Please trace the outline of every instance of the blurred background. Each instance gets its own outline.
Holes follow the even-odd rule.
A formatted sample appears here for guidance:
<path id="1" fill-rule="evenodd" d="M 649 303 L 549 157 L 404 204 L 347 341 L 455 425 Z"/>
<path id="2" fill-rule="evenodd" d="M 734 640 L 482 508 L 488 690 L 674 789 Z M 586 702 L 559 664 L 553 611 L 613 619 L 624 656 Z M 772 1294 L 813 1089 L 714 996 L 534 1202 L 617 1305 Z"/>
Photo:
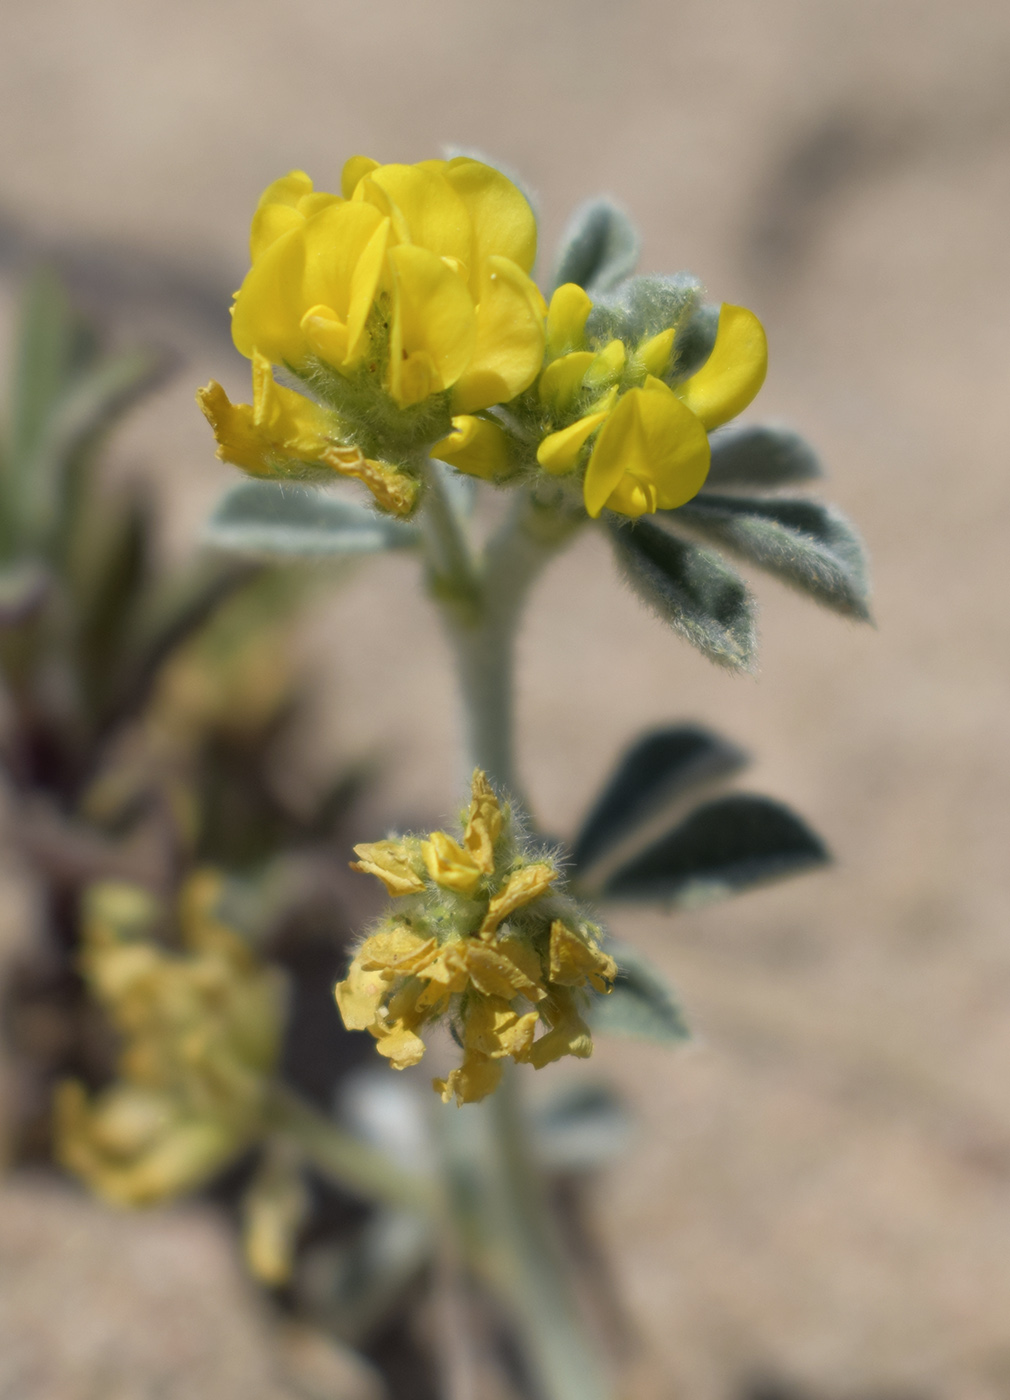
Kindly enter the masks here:
<path id="1" fill-rule="evenodd" d="M 837 855 L 832 870 L 677 919 L 622 913 L 614 929 L 649 953 L 678 989 L 697 1039 L 680 1052 L 600 1040 L 592 1068 L 627 1094 L 638 1120 L 633 1151 L 597 1185 L 593 1216 L 638 1342 L 636 1393 L 720 1400 L 736 1396 L 991 1398 L 1010 1394 L 1010 930 L 1007 548 L 1010 496 L 1005 425 L 1010 357 L 1010 8 L 987 1 L 627 0 L 620 8 L 586 0 L 429 0 L 428 4 L 113 0 L 7 0 L 0 46 L 0 322 L 7 333 L 24 274 L 42 258 L 123 342 L 169 346 L 185 363 L 117 437 L 113 472 L 156 482 L 165 557 L 185 556 L 233 472 L 217 462 L 192 391 L 212 376 L 247 398 L 247 367 L 230 345 L 227 305 L 246 268 L 248 217 L 263 186 L 294 166 L 333 189 L 348 154 L 413 162 L 459 144 L 518 171 L 539 200 L 543 270 L 573 204 L 605 192 L 629 209 L 644 234 L 641 270 L 694 270 L 714 298 L 752 306 L 768 328 L 772 367 L 752 417 L 791 422 L 823 453 L 831 497 L 863 528 L 874 561 L 876 630 L 853 628 L 762 578 L 762 667 L 756 679 L 724 675 L 676 640 L 616 585 L 603 540 L 584 538 L 542 580 L 521 645 L 521 771 L 545 829 L 567 833 L 630 734 L 648 724 L 702 718 L 756 756 L 749 783 L 804 812 Z M 78 1197 L 16 1182 L 0 1193 L 0 1340 L 39 1328 L 49 1380 L 3 1376 L 2 1397 L 119 1395 L 111 1378 L 95 1391 L 71 1345 L 42 1334 L 58 1311 L 82 1307 L 156 1370 L 162 1351 L 184 1370 L 174 1395 L 272 1397 L 254 1314 L 217 1223 L 195 1206 L 135 1223 L 82 1212 Z M 300 645 L 326 675 L 302 761 L 348 762 L 382 754 L 357 840 L 394 823 L 440 821 L 459 798 L 449 657 L 406 558 L 371 562 L 311 610 Z M 21 937 L 26 906 L 13 869 L 0 921 L 8 955 Z"/>

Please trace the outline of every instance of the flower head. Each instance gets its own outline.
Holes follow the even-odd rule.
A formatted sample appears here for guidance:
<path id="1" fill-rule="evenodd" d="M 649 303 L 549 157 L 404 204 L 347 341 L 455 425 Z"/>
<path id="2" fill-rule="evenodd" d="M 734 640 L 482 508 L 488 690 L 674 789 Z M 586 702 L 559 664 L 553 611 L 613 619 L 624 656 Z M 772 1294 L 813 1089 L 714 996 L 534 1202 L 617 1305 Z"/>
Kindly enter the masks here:
<path id="1" fill-rule="evenodd" d="M 340 195 L 316 191 L 305 172 L 292 171 L 265 190 L 253 219 L 250 242 L 251 266 L 234 301 L 232 331 L 236 347 L 254 363 L 254 403 L 234 406 L 214 382 L 200 393 L 201 405 L 214 427 L 221 457 L 258 475 L 306 475 L 311 468 L 357 474 L 374 492 L 377 462 L 394 471 L 378 449 L 415 448 L 445 434 L 451 413 L 470 414 L 512 399 L 534 381 L 543 360 L 545 302 L 529 275 L 536 252 L 536 222 L 526 198 L 502 173 L 470 157 L 386 165 L 355 156 L 344 167 Z M 320 399 L 321 405 L 273 383 L 271 366 L 281 366 Z M 333 449 L 354 449 L 372 471 L 351 473 Z M 381 506 L 395 508 L 376 491 Z"/>
<path id="2" fill-rule="evenodd" d="M 600 930 L 585 921 L 559 888 L 561 873 L 550 856 L 524 849 L 508 804 L 503 808 L 482 771 L 473 776 L 471 801 L 459 840 L 439 830 L 426 837 L 358 845 L 353 868 L 377 876 L 397 902 L 377 930 L 359 946 L 346 977 L 336 988 L 336 999 L 346 1027 L 371 1031 L 380 1053 L 398 1070 L 417 1063 L 425 1054 L 424 1027 L 447 1016 L 464 1053 L 461 1065 L 433 1084 L 445 1101 L 476 1102 L 497 1087 L 506 1057 L 540 1067 L 566 1054 L 586 1058 L 592 1051 L 592 1037 L 581 1013 L 589 993 L 608 993 L 617 974 L 616 963 L 599 946 Z"/>
<path id="3" fill-rule="evenodd" d="M 62 1084 L 56 1102 L 57 1151 L 61 1161 L 101 1195 L 117 1204 L 142 1205 L 171 1197 L 200 1184 L 244 1148 L 258 1131 L 265 1087 L 276 1063 L 284 1021 L 284 986 L 277 971 L 262 965 L 239 935 L 217 917 L 221 880 L 211 872 L 200 872 L 185 885 L 178 910 L 184 950 L 171 952 L 154 937 L 162 911 L 144 890 L 110 882 L 91 889 L 85 913 L 83 971 L 92 992 L 123 1039 L 118 1079 L 92 1099 L 77 1081 Z"/>
<path id="4" fill-rule="evenodd" d="M 698 337 L 701 321 L 694 295 L 676 295 L 685 284 L 669 279 L 635 278 L 626 283 L 623 295 L 595 305 L 585 290 L 571 282 L 561 285 L 552 296 L 547 314 L 545 362 L 536 384 L 510 407 L 510 415 L 535 446 L 535 471 L 578 483 L 586 512 L 595 519 L 604 508 L 631 517 L 683 505 L 697 494 L 706 480 L 710 455 L 708 432 L 739 414 L 755 397 L 766 375 L 767 347 L 761 323 L 748 309 L 723 304 L 701 363 L 689 337 Z M 497 477 L 516 469 L 517 451 L 506 424 L 459 414 L 453 421 L 453 432 L 432 450 L 458 469 L 478 476 Z"/>

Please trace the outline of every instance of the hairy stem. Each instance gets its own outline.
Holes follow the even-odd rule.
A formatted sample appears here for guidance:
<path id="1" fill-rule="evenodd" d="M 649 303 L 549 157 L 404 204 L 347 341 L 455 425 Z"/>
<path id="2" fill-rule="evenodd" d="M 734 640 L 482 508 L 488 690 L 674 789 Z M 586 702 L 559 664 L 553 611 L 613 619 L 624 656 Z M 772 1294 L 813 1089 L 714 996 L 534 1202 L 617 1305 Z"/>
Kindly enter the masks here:
<path id="1" fill-rule="evenodd" d="M 537 1393 L 545 1400 L 605 1400 L 609 1390 L 578 1310 L 540 1175 L 531 1158 L 515 1073 L 508 1073 L 491 1100 L 441 1118 L 448 1214 L 462 1251 L 494 1287 L 521 1335 Z M 429 580 L 453 645 L 464 710 L 467 769 L 478 767 L 521 804 L 513 743 L 515 640 L 530 590 L 545 565 L 577 530 L 585 517 L 558 504 L 543 504 L 523 491 L 476 563 L 438 467 L 431 463 L 426 503 Z"/>

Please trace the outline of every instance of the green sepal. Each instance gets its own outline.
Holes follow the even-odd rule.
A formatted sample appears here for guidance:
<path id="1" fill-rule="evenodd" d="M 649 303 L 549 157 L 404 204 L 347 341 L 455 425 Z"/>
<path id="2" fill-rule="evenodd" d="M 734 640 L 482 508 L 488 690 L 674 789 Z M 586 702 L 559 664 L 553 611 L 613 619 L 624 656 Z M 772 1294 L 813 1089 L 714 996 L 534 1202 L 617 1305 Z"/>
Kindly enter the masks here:
<path id="1" fill-rule="evenodd" d="M 577 871 L 586 868 L 627 839 L 635 830 L 678 797 L 698 784 L 731 775 L 745 765 L 748 759 L 740 749 L 698 725 L 683 725 L 646 732 L 624 753 L 581 828 L 574 844 L 572 860 Z"/>
<path id="2" fill-rule="evenodd" d="M 627 945 L 608 944 L 608 951 L 616 958 L 619 974 L 610 994 L 594 996 L 588 1019 L 594 1033 L 611 1034 L 655 1042 L 671 1044 L 689 1039 L 690 1033 L 682 1013 L 670 988 L 655 968 L 641 953 Z"/>
<path id="3" fill-rule="evenodd" d="M 751 794 L 734 794 L 705 803 L 655 843 L 612 873 L 604 884 L 598 897 L 664 904 L 668 907 L 696 907 L 735 894 L 749 887 L 791 876 L 826 863 L 831 858 L 821 839 L 787 806 L 771 799 Z"/>
<path id="4" fill-rule="evenodd" d="M 719 546 L 769 572 L 833 610 L 860 620 L 869 620 L 867 559 L 862 541 L 852 525 L 839 511 L 823 503 L 801 499 L 762 500 L 753 498 L 705 495 L 668 514 Z"/>
<path id="5" fill-rule="evenodd" d="M 714 552 L 681 540 L 649 520 L 618 523 L 612 516 L 608 526 L 619 567 L 632 588 L 655 613 L 713 661 L 733 669 L 747 669 L 754 658 L 756 639 L 751 597 L 740 576 Z"/>
<path id="6" fill-rule="evenodd" d="M 609 200 L 601 198 L 587 202 L 575 211 L 563 235 L 559 249 L 552 289 L 566 283 L 577 283 L 593 296 L 610 292 L 634 272 L 640 250 L 640 241 L 637 231 L 626 214 Z"/>
<path id="7" fill-rule="evenodd" d="M 323 491 L 266 481 L 246 481 L 232 488 L 219 502 L 205 528 L 205 539 L 217 547 L 257 557 L 302 557 L 345 556 L 413 546 L 419 539 L 417 528 L 381 515 L 357 503 L 346 501 Z"/>
<path id="8" fill-rule="evenodd" d="M 742 487 L 765 491 L 822 477 L 819 458 L 807 442 L 791 429 L 772 425 L 751 425 L 742 427 L 733 425 L 717 430 L 710 438 L 711 458 L 705 491 L 727 487 Z"/>

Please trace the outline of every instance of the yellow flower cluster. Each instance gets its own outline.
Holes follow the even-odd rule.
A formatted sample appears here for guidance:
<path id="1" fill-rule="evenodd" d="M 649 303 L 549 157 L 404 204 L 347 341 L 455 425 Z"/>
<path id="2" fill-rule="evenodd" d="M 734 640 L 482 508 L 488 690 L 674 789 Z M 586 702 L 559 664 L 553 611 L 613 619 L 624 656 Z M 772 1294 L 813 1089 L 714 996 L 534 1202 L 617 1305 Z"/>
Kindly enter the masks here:
<path id="1" fill-rule="evenodd" d="M 678 372 L 678 325 L 644 333 L 586 333 L 593 303 L 582 287 L 570 282 L 556 289 L 548 306 L 530 277 L 538 237 L 533 212 L 520 190 L 498 170 L 468 157 L 384 165 L 357 155 L 344 166 L 340 195 L 316 191 L 306 173 L 295 170 L 267 187 L 252 218 L 251 267 L 233 302 L 234 344 L 252 363 L 252 404 L 233 404 L 216 381 L 199 391 L 198 400 L 216 435 L 219 457 L 256 476 L 325 479 L 336 473 L 363 481 L 384 511 L 408 517 L 420 498 L 416 459 L 422 449 L 468 474 L 492 480 L 541 474 L 575 481 L 591 518 L 606 509 L 631 517 L 686 504 L 704 485 L 710 458 L 708 432 L 744 410 L 764 380 L 768 352 L 760 321 L 743 307 L 722 305 L 712 353 L 695 373 Z M 276 383 L 274 368 L 280 365 L 315 397 Z"/>
<path id="2" fill-rule="evenodd" d="M 560 286 L 552 296 L 547 316 L 545 366 L 538 380 L 530 414 L 536 426 L 536 461 L 541 469 L 556 477 L 571 476 L 583 465 L 582 493 L 587 514 L 595 518 L 605 508 L 630 517 L 681 506 L 698 494 L 707 476 L 710 457 L 708 432 L 735 417 L 753 400 L 765 378 L 768 348 L 760 321 L 747 309 L 723 304 L 712 352 L 701 368 L 688 377 L 668 383 L 677 329 L 671 326 L 630 346 L 618 337 L 601 344 L 589 344 L 585 333 L 593 302 L 582 288 L 571 283 Z M 507 473 L 515 456 L 506 431 L 500 423 L 463 414 L 453 420 L 454 432 L 432 449 L 436 455 L 465 472 L 490 479 Z"/>
<path id="3" fill-rule="evenodd" d="M 446 427 L 450 411 L 469 414 L 513 398 L 532 383 L 543 363 L 545 303 L 529 274 L 536 254 L 536 223 L 523 194 L 501 172 L 470 158 L 384 165 L 359 155 L 345 163 L 341 196 L 315 191 L 307 174 L 294 170 L 264 192 L 251 225 L 251 267 L 234 301 L 232 328 L 235 346 L 253 362 L 253 405 L 232 405 L 216 382 L 200 392 L 199 401 L 217 436 L 219 456 L 257 475 L 305 475 L 304 468 L 328 469 L 362 478 L 385 507 L 406 515 L 414 502 L 384 499 L 380 483 L 410 493 L 389 463 L 374 461 L 353 437 L 355 403 L 366 420 L 374 419 L 376 396 L 382 394 L 401 412 L 436 398 Z M 284 366 L 339 411 L 337 415 L 273 381 L 273 365 Z"/>
<path id="4" fill-rule="evenodd" d="M 277 1061 L 284 1021 L 285 989 L 280 973 L 261 964 L 238 935 L 216 916 L 221 880 L 209 871 L 191 877 L 180 896 L 179 915 L 183 951 L 169 951 L 154 936 L 163 911 L 147 893 L 130 885 L 108 883 L 93 887 L 86 902 L 82 967 L 89 988 L 123 1038 L 118 1080 L 91 1099 L 80 1082 L 65 1082 L 57 1094 L 55 1121 L 58 1159 L 104 1198 L 121 1205 L 145 1205 L 196 1187 L 246 1147 L 259 1130 L 265 1087 Z"/>
<path id="5" fill-rule="evenodd" d="M 409 838 L 358 845 L 354 869 L 377 876 L 400 905 L 356 952 L 346 979 L 336 987 L 336 999 L 346 1027 L 371 1031 L 379 1050 L 398 1070 L 417 1063 L 426 1052 L 421 1029 L 448 1013 L 464 1049 L 462 1064 L 433 1085 L 446 1101 L 477 1102 L 497 1087 L 506 1057 L 539 1068 L 567 1054 L 585 1058 L 592 1053 L 592 1037 L 580 1012 L 587 987 L 601 994 L 610 991 L 618 971 L 612 958 L 598 947 L 597 932 L 555 888 L 561 874 L 551 859 L 530 859 L 517 847 L 508 806 L 503 810 L 483 773 L 476 771 L 461 843 L 440 830 L 425 839 Z"/>

